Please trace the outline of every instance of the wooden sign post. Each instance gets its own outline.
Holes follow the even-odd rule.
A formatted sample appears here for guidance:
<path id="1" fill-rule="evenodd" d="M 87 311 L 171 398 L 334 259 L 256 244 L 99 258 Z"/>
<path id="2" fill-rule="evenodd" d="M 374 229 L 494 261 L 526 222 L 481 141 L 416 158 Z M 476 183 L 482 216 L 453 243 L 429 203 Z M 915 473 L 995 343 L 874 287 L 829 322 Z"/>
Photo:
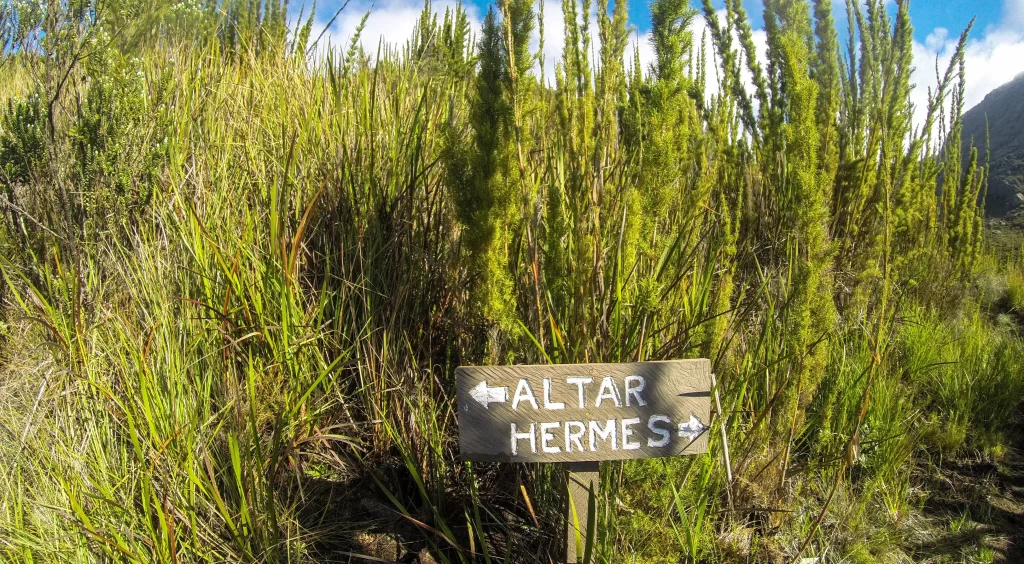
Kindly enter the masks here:
<path id="1" fill-rule="evenodd" d="M 689 360 L 604 364 L 461 367 L 456 370 L 461 457 L 470 461 L 570 463 L 567 562 L 577 562 L 575 521 L 580 525 L 580 537 L 586 538 L 589 495 L 596 494 L 598 461 L 649 458 L 703 453 L 707 450 L 711 383 L 710 360 Z"/>

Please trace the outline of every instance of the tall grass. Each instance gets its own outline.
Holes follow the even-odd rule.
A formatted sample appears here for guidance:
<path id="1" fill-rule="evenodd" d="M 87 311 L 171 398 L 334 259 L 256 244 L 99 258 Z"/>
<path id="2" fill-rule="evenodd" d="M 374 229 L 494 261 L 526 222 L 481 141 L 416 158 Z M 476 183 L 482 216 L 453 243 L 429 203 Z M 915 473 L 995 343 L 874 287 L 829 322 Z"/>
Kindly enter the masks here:
<path id="1" fill-rule="evenodd" d="M 18 85 L 0 95 L 0 182 L 3 186 L 0 453 L 0 557 L 11 560 L 303 561 L 364 555 L 392 559 L 425 550 L 445 562 L 558 561 L 564 544 L 566 476 L 552 465 L 471 465 L 458 461 L 453 372 L 458 364 L 600 362 L 709 356 L 719 377 L 736 479 L 727 481 L 716 431 L 707 456 L 604 464 L 594 540 L 586 547 L 596 561 L 779 560 L 814 553 L 880 558 L 916 550 L 905 542 L 915 464 L 975 449 L 998 456 L 1024 382 L 1018 370 L 1024 353 L 1016 327 L 997 326 L 972 284 L 985 266 L 978 200 L 986 167 L 975 158 L 961 168 L 958 131 L 963 101 L 963 39 L 928 106 L 928 124 L 910 124 L 911 30 L 905 1 L 891 20 L 883 3 L 848 4 L 850 46 L 842 55 L 828 2 L 766 2 L 769 60 L 758 61 L 740 3 L 728 1 L 724 18 L 707 3 L 702 16 L 678 0 L 658 0 L 652 7 L 656 61 L 650 70 L 628 65 L 626 4 L 597 7 L 597 49 L 589 3 L 564 2 L 566 47 L 552 81 L 540 82 L 528 43 L 536 16 L 529 0 L 508 0 L 489 14 L 477 39 L 460 8 L 438 18 L 428 4 L 412 41 L 366 53 L 358 44 L 313 56 L 308 20 L 288 28 L 283 4 L 230 1 L 206 6 L 66 3 L 18 13 L 30 32 L 6 30 L 2 75 Z M 715 70 L 692 47 L 691 21 L 707 19 Z M 390 556 L 373 547 L 380 534 L 393 541 Z M 722 77 L 718 92 L 706 89 L 709 72 Z"/>

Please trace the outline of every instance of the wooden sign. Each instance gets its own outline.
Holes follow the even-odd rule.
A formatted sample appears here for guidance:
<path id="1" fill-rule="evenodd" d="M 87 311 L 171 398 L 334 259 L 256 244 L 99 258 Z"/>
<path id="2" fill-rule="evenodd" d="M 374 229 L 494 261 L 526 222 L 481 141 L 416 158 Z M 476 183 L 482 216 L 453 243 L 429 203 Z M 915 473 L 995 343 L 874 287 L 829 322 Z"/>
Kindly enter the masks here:
<path id="1" fill-rule="evenodd" d="M 707 450 L 711 384 L 710 361 L 706 359 L 604 364 L 461 367 L 456 370 L 461 454 L 464 460 L 510 462 L 567 462 L 635 459 L 703 453 Z"/>

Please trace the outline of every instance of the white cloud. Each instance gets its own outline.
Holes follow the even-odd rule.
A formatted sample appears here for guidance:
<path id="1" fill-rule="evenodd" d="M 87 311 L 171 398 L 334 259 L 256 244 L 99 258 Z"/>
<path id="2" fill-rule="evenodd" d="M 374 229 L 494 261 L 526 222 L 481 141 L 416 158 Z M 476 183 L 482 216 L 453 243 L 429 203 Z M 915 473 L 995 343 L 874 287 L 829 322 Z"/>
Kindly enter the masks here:
<path id="1" fill-rule="evenodd" d="M 422 0 L 353 0 L 334 21 L 315 49 L 321 53 L 328 49 L 347 49 L 363 16 L 369 11 L 359 42 L 372 57 L 381 41 L 394 47 L 401 47 L 411 37 L 423 7 Z M 555 64 L 561 59 L 564 41 L 564 20 L 560 0 L 544 0 L 544 26 L 545 42 L 543 51 L 545 80 L 553 85 Z M 483 20 L 486 12 L 465 1 L 463 5 L 469 18 L 474 38 L 479 38 Z M 432 8 L 441 19 L 446 8 L 454 9 L 458 0 L 432 0 Z M 326 14 L 318 13 L 312 35 L 314 39 L 322 30 L 333 13 Z M 539 49 L 539 32 L 535 25 L 530 45 L 531 53 L 537 53 Z M 596 15 L 591 22 L 596 40 Z"/>
<path id="2" fill-rule="evenodd" d="M 542 53 L 543 59 L 543 77 L 545 82 L 552 87 L 555 83 L 555 69 L 562 59 L 565 41 L 565 22 L 561 0 L 543 0 L 544 46 Z M 593 5 L 592 11 L 589 15 L 590 52 L 591 68 L 595 67 L 594 61 L 599 58 L 601 43 L 598 28 L 597 14 Z M 539 30 L 536 26 L 530 44 L 531 52 L 536 53 L 540 50 L 540 39 Z M 633 54 L 632 42 L 627 48 L 624 57 L 626 64 L 631 65 Z M 652 52 L 647 45 L 641 45 L 641 60 L 645 55 L 645 50 Z M 539 74 L 541 70 L 539 64 L 534 67 L 534 71 Z"/>
<path id="3" fill-rule="evenodd" d="M 549 84 L 555 84 L 555 64 L 562 56 L 562 46 L 565 42 L 565 19 L 562 15 L 562 3 L 551 0 L 544 0 L 544 53 L 544 80 Z M 535 29 L 534 34 L 529 39 L 529 50 L 536 53 L 541 47 L 541 37 L 539 31 Z M 535 68 L 534 72 L 540 72 L 540 69 Z"/>
<path id="4" fill-rule="evenodd" d="M 1024 71 L 1024 0 L 1005 0 L 1002 22 L 982 30 L 975 30 L 975 37 L 969 41 L 966 53 L 967 80 L 965 110 L 980 102 L 988 92 Z M 316 50 L 322 53 L 327 48 L 346 49 L 364 14 L 370 12 L 361 36 L 361 43 L 369 54 L 374 55 L 381 40 L 394 46 L 402 46 L 411 36 L 423 6 L 422 0 L 352 0 L 323 36 Z M 928 88 L 935 85 L 935 61 L 938 56 L 940 71 L 944 70 L 955 48 L 959 35 L 937 27 L 923 42 L 915 41 L 913 47 L 915 70 L 911 80 L 916 86 L 911 95 L 915 108 L 915 124 L 923 123 Z M 555 66 L 561 59 L 564 46 L 564 20 L 560 0 L 543 0 L 544 40 L 543 57 L 545 82 L 554 84 Z M 641 63 L 646 73 L 655 58 L 650 33 L 633 33 L 625 54 L 627 68 L 632 66 L 634 48 L 639 49 Z M 721 72 L 708 37 L 706 47 L 707 95 L 717 92 Z M 479 36 L 483 14 L 474 4 L 464 3 L 475 37 Z M 707 25 L 702 15 L 693 20 L 694 53 L 698 52 Z M 754 30 L 753 37 L 759 60 L 763 64 L 766 59 L 767 39 L 764 30 Z M 590 14 L 592 44 L 590 56 L 595 57 L 600 48 L 596 14 Z M 457 0 L 434 0 L 433 9 L 440 14 L 457 5 Z M 313 33 L 314 38 L 320 33 L 332 13 L 319 13 L 316 18 Z M 539 51 L 539 34 L 536 28 L 531 41 L 531 52 Z M 748 90 L 752 90 L 752 83 L 744 64 L 743 81 Z M 845 20 L 844 10 L 835 10 L 836 20 Z M 720 23 L 724 25 L 725 13 L 718 13 Z M 738 38 L 734 37 L 734 46 L 739 47 Z"/>
<path id="5" fill-rule="evenodd" d="M 1024 31 L 1024 0 L 1005 0 L 1002 21 L 1002 26 L 1008 29 L 1020 32 Z"/>
<path id="6" fill-rule="evenodd" d="M 336 18 L 317 45 L 315 51 L 320 54 L 329 49 L 346 50 L 363 16 L 370 11 L 359 41 L 368 54 L 374 56 L 381 41 L 396 47 L 402 46 L 411 37 L 422 10 L 422 0 L 352 0 L 342 13 Z M 562 58 L 565 34 L 561 0 L 543 0 L 544 46 L 542 51 L 544 80 L 551 86 L 555 80 L 555 67 Z M 653 62 L 654 56 L 649 33 L 633 37 L 639 48 L 641 61 L 645 69 Z M 484 16 L 474 5 L 464 3 L 474 36 L 478 38 Z M 591 50 L 590 56 L 595 59 L 600 48 L 596 12 L 590 15 Z M 333 13 L 317 13 L 311 39 L 320 35 Z M 433 0 L 432 9 L 442 17 L 446 8 L 455 8 L 458 0 Z M 531 53 L 536 54 L 540 49 L 539 28 L 535 25 L 530 44 Z M 631 66 L 633 58 L 633 41 L 625 54 L 626 64 Z M 539 61 L 533 70 L 540 75 Z M 699 32 L 696 37 L 699 43 Z"/>
<path id="7" fill-rule="evenodd" d="M 1004 7 L 1004 16 L 1001 22 L 982 31 L 974 30 L 972 39 L 968 40 L 965 52 L 965 67 L 966 81 L 964 107 L 965 111 L 983 100 L 986 94 L 1024 71 L 1024 0 L 1006 0 Z M 938 58 L 939 73 L 943 73 L 955 50 L 959 37 L 959 33 L 950 33 L 946 28 L 935 28 L 922 43 L 915 41 L 913 47 L 915 70 L 911 80 L 916 86 L 911 95 L 915 108 L 914 122 L 917 126 L 923 124 L 926 113 L 928 87 L 934 88 L 937 83 L 935 67 Z"/>
<path id="8" fill-rule="evenodd" d="M 347 49 L 363 17 L 369 12 L 366 22 L 360 36 L 360 43 L 370 56 L 376 55 L 378 46 L 381 42 L 396 47 L 401 47 L 411 38 L 423 8 L 423 2 L 419 0 L 352 0 L 338 16 L 316 46 L 316 50 L 321 54 L 328 49 L 343 50 Z M 478 36 L 483 17 L 474 5 L 462 4 L 469 20 L 474 36 Z M 431 4 L 440 21 L 446 9 L 454 9 L 459 2 L 453 0 L 434 0 Z M 333 13 L 318 13 L 315 20 L 311 40 L 316 38 L 324 29 Z"/>
<path id="9" fill-rule="evenodd" d="M 544 47 L 542 53 L 544 66 L 543 71 L 544 79 L 547 84 L 553 85 L 555 81 L 555 66 L 561 59 L 564 46 L 564 17 L 561 2 L 556 0 L 543 0 Z M 539 30 L 535 28 L 530 44 L 531 51 L 537 53 L 540 47 L 540 39 Z M 592 22 L 592 26 L 596 29 L 596 17 Z M 535 72 L 540 72 L 539 68 L 535 67 Z"/>
<path id="10" fill-rule="evenodd" d="M 626 65 L 627 70 L 632 71 L 632 67 L 634 63 L 634 56 L 635 50 L 639 52 L 639 60 L 641 67 L 646 74 L 655 60 L 655 53 L 652 41 L 652 33 L 650 31 L 640 34 L 635 31 L 625 53 Z"/>
<path id="11" fill-rule="evenodd" d="M 544 51 L 544 75 L 547 82 L 553 85 L 555 64 L 561 59 L 564 46 L 564 20 L 561 8 L 561 2 L 557 0 L 545 0 L 544 6 L 545 38 Z M 701 13 L 693 19 L 691 25 L 693 57 L 697 57 L 701 51 L 703 43 L 706 80 L 705 95 L 709 97 L 718 92 L 721 76 L 720 60 L 715 53 L 709 27 Z M 634 31 L 624 55 L 626 69 L 631 71 L 634 61 L 634 49 L 638 50 L 640 63 L 645 73 L 649 72 L 652 65 L 656 60 L 651 31 L 640 33 Z M 763 66 L 767 56 L 767 33 L 763 30 L 753 30 L 752 37 L 758 60 Z M 591 15 L 592 40 L 591 55 L 595 58 L 600 48 L 600 40 L 598 36 L 596 15 Z M 752 78 L 743 61 L 742 78 L 743 82 L 748 91 L 753 92 Z M 726 14 L 724 10 L 717 11 L 720 25 L 725 25 Z M 740 49 L 739 37 L 733 32 L 733 48 Z M 535 34 L 531 47 L 535 52 L 538 48 L 539 43 Z"/>
<path id="12" fill-rule="evenodd" d="M 710 96 L 718 92 L 721 76 L 720 60 L 714 50 L 713 41 L 710 34 L 710 29 L 703 15 L 699 14 L 692 21 L 690 30 L 692 35 L 692 55 L 695 59 L 703 50 L 706 79 L 705 95 Z M 652 35 L 650 31 L 641 34 L 635 34 L 626 53 L 626 67 L 632 70 L 634 45 L 639 49 L 640 61 L 645 73 L 649 71 L 655 60 L 656 56 L 652 42 Z M 755 30 L 752 37 L 757 51 L 758 60 L 763 61 L 767 51 L 766 33 L 762 30 Z M 744 64 L 742 79 L 746 87 L 750 90 L 752 83 L 751 77 Z M 719 24 L 724 26 L 725 18 L 725 11 L 718 11 Z M 733 48 L 739 48 L 738 36 L 733 34 Z"/>
<path id="13" fill-rule="evenodd" d="M 702 34 L 707 33 L 705 49 L 705 71 L 707 75 L 705 93 L 708 97 L 718 93 L 722 77 L 721 59 L 714 49 L 709 26 L 702 15 L 695 19 L 693 24 L 694 52 L 699 52 L 702 39 Z M 741 67 L 741 80 L 745 90 L 750 94 L 756 112 L 758 101 L 754 96 L 753 77 L 749 70 L 745 54 L 738 35 L 734 29 L 731 34 L 732 38 L 732 48 L 738 52 L 741 58 L 736 61 Z M 751 40 L 754 44 L 755 56 L 763 72 L 765 72 L 768 50 L 767 32 L 762 29 L 756 29 L 751 31 Z M 726 26 L 726 10 L 720 10 L 716 12 L 719 26 Z"/>

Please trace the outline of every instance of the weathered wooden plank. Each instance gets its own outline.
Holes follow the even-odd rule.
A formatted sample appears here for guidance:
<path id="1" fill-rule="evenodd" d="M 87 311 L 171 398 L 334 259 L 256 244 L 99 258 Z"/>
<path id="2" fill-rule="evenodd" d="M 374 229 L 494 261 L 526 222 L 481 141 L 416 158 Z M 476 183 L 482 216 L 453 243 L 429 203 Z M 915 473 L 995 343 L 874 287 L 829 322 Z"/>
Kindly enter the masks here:
<path id="1" fill-rule="evenodd" d="M 599 488 L 599 478 L 600 462 L 575 462 L 567 464 L 568 478 L 569 505 L 567 513 L 566 564 L 578 564 L 585 555 L 578 551 L 577 542 L 577 530 L 580 542 L 580 548 L 585 550 L 590 522 L 593 517 L 589 512 L 590 497 L 596 494 Z"/>
<path id="2" fill-rule="evenodd" d="M 456 370 L 461 455 L 465 460 L 515 462 L 566 462 L 649 458 L 701 453 L 707 450 L 711 384 L 710 363 L 706 358 L 689 360 L 602 364 L 460 367 Z"/>

